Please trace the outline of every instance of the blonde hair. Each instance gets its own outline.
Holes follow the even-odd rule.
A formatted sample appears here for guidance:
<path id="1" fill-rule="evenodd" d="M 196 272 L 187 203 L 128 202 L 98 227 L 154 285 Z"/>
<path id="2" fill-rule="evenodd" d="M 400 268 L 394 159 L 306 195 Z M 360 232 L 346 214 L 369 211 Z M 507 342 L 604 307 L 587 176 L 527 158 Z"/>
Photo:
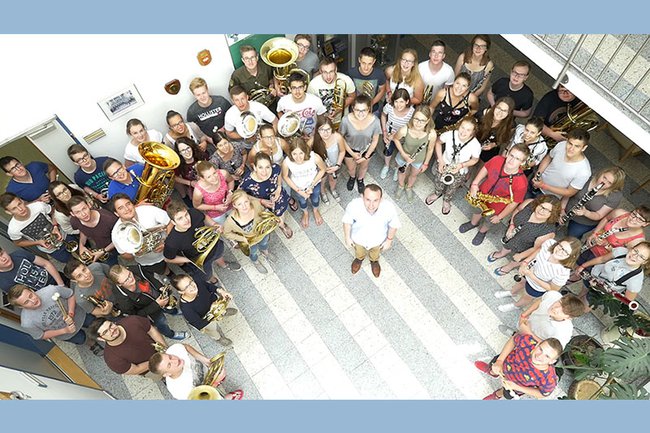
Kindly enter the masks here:
<path id="1" fill-rule="evenodd" d="M 244 190 L 238 189 L 232 193 L 232 198 L 230 202 L 234 204 L 237 201 L 242 198 L 248 198 L 250 203 L 250 196 Z M 235 208 L 233 209 L 234 213 L 235 211 L 239 217 L 239 211 Z"/>
<path id="2" fill-rule="evenodd" d="M 196 77 L 190 82 L 189 87 L 189 88 L 192 93 L 196 89 L 200 87 L 205 86 L 207 90 L 207 85 L 206 81 L 202 78 L 200 77 Z"/>
<path id="3" fill-rule="evenodd" d="M 416 83 L 422 81 L 419 71 L 418 64 L 418 57 L 417 53 L 414 49 L 410 48 L 406 48 L 400 53 L 399 60 L 395 64 L 393 69 L 391 78 L 394 83 L 398 84 L 402 82 L 402 81 L 412 87 L 415 87 Z M 407 53 L 408 53 L 414 56 L 414 61 L 413 66 L 408 76 L 402 78 L 400 63 L 402 56 Z"/>

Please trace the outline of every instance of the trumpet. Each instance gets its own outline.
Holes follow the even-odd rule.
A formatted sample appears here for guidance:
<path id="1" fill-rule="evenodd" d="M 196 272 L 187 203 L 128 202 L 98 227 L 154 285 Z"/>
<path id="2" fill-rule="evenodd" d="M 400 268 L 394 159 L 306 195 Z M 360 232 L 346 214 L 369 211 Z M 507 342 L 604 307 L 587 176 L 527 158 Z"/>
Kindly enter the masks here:
<path id="1" fill-rule="evenodd" d="M 203 317 L 203 319 L 209 322 L 218 321 L 222 320 L 226 314 L 229 301 L 227 298 L 224 297 L 219 299 L 212 303 L 209 310 Z"/>
<path id="2" fill-rule="evenodd" d="M 494 216 L 495 210 L 489 207 L 487 203 L 502 203 L 507 204 L 512 203 L 513 199 L 487 194 L 482 193 L 478 191 L 476 197 L 472 197 L 469 190 L 465 198 L 470 205 L 477 207 L 481 209 L 482 216 L 487 217 Z"/>
<path id="3" fill-rule="evenodd" d="M 87 296 L 81 293 L 81 297 L 86 299 L 92 304 L 96 307 L 101 309 L 105 308 L 106 304 L 107 301 L 103 299 L 90 295 Z M 111 310 L 110 315 L 113 317 L 118 317 L 123 313 L 117 307 L 113 306 Z"/>
<path id="4" fill-rule="evenodd" d="M 88 248 L 87 250 L 81 253 L 76 255 L 76 256 L 83 264 L 88 265 L 93 263 L 93 257 L 94 253 L 99 251 L 102 249 L 96 249 Z M 105 261 L 109 258 L 110 254 L 108 252 L 104 251 L 104 253 L 96 260 L 101 262 Z"/>
<path id="5" fill-rule="evenodd" d="M 167 304 L 164 308 L 166 310 L 172 310 L 176 308 L 178 304 L 177 298 L 173 295 L 172 291 L 172 287 L 171 283 L 167 277 L 166 282 L 160 289 L 160 295 L 164 298 L 168 298 L 169 300 Z"/>
<path id="6" fill-rule="evenodd" d="M 335 81 L 335 86 L 334 86 L 332 102 L 330 108 L 330 115 L 334 117 L 332 117 L 332 122 L 335 130 L 338 130 L 343 116 L 343 111 L 345 107 L 345 101 L 347 93 L 347 89 L 345 81 L 338 77 Z"/>

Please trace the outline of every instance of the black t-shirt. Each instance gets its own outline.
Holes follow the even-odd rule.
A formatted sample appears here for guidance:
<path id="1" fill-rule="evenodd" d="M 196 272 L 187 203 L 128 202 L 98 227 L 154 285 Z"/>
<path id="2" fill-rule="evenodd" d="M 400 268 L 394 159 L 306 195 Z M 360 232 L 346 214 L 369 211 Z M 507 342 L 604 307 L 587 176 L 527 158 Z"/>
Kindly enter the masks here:
<path id="1" fill-rule="evenodd" d="M 515 91 L 511 90 L 509 86 L 509 78 L 504 77 L 496 81 L 492 86 L 491 90 L 494 95 L 495 101 L 502 97 L 508 96 L 512 98 L 515 102 L 514 110 L 518 111 L 521 110 L 527 110 L 532 107 L 534 96 L 532 91 L 526 84 L 522 89 Z"/>
<path id="2" fill-rule="evenodd" d="M 196 250 L 192 244 L 195 240 L 194 235 L 196 230 L 204 225 L 204 214 L 196 209 L 188 209 L 191 221 L 191 226 L 186 232 L 178 232 L 174 227 L 165 241 L 164 253 L 164 258 L 172 259 L 178 256 L 182 255 L 193 260 L 200 255 Z M 224 248 L 223 242 L 220 239 L 208 255 L 205 261 L 207 263 L 222 256 Z"/>
<path id="3" fill-rule="evenodd" d="M 216 292 L 216 285 L 206 282 L 199 278 L 194 280 L 197 285 L 197 296 L 194 300 L 189 302 L 181 300 L 180 305 L 181 311 L 184 317 L 191 325 L 200 330 L 210 323 L 203 319 L 203 318 L 210 309 L 211 304 L 217 300 L 219 296 Z"/>
<path id="4" fill-rule="evenodd" d="M 581 102 L 577 97 L 569 103 L 562 101 L 559 97 L 556 89 L 553 89 L 544 95 L 535 108 L 533 115 L 543 117 L 545 126 L 551 126 L 567 112 L 567 105 L 574 106 Z"/>
<path id="5" fill-rule="evenodd" d="M 9 254 L 12 259 L 14 265 L 11 270 L 4 272 L 0 272 L 0 287 L 4 292 L 8 292 L 11 287 L 17 284 L 22 284 L 35 290 L 38 290 L 48 285 L 58 285 L 53 277 L 44 268 L 34 264 L 35 255 L 25 250 L 17 250 Z"/>
<path id="6" fill-rule="evenodd" d="M 196 123 L 205 134 L 211 137 L 213 133 L 220 129 L 224 126 L 225 116 L 226 111 L 231 107 L 231 103 L 222 96 L 212 95 L 211 94 L 212 102 L 208 107 L 202 107 L 195 101 L 188 109 L 186 119 L 187 121 Z"/>

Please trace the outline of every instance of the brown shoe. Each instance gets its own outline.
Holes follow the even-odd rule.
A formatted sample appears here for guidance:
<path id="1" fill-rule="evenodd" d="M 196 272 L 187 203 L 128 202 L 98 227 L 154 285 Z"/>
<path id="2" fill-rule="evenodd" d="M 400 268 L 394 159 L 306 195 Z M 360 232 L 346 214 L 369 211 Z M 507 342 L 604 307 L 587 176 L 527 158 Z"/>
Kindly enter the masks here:
<path id="1" fill-rule="evenodd" d="M 371 261 L 371 268 L 372 272 L 375 277 L 379 277 L 381 272 L 381 268 L 379 263 L 377 262 L 379 261 Z"/>
<path id="2" fill-rule="evenodd" d="M 351 268 L 352 275 L 353 274 L 355 274 L 360 270 L 363 260 L 360 260 L 355 258 L 352 263 Z"/>

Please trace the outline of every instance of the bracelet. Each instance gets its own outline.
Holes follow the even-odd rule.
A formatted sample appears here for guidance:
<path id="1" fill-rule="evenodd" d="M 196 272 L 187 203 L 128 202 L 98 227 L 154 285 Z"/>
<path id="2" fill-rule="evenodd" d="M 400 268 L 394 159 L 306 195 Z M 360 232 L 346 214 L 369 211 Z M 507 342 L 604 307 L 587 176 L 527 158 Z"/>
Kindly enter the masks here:
<path id="1" fill-rule="evenodd" d="M 394 238 L 387 237 L 387 241 L 388 240 L 392 241 Z"/>
<path id="2" fill-rule="evenodd" d="M 471 186 L 479 186 L 479 184 L 477 183 L 472 183 Z"/>
<path id="3" fill-rule="evenodd" d="M 338 163 L 333 166 L 340 168 L 341 167 L 340 164 L 339 165 Z"/>

